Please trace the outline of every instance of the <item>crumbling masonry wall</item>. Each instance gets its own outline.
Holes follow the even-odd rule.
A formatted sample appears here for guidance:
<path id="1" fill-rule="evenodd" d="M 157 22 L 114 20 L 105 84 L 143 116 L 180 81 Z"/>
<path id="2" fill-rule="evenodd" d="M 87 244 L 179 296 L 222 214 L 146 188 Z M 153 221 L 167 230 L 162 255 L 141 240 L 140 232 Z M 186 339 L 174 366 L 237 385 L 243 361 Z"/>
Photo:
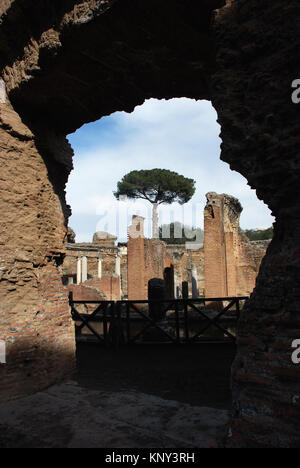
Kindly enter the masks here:
<path id="1" fill-rule="evenodd" d="M 146 239 L 144 236 L 144 218 L 137 216 L 133 216 L 132 224 L 129 228 L 127 250 L 128 254 L 127 258 L 128 272 L 128 300 L 148 300 L 148 283 L 150 279 L 155 278 L 164 279 L 164 269 L 171 266 L 171 257 L 168 255 L 165 243 L 157 239 Z"/>
<path id="2" fill-rule="evenodd" d="M 59 198 L 54 191 L 48 176 L 44 161 L 36 146 L 33 135 L 7 101 L 1 104 L 0 124 L 0 210 L 1 214 L 0 243 L 1 247 L 0 258 L 1 275 L 0 280 L 0 338 L 6 341 L 8 353 L 6 366 L 0 366 L 1 385 L 0 400 L 6 399 L 7 395 L 18 396 L 30 391 L 37 390 L 70 374 L 75 366 L 75 343 L 72 323 L 68 307 L 68 298 L 62 283 L 58 267 L 62 261 L 64 252 L 63 243 L 66 236 L 65 217 Z"/>
<path id="3" fill-rule="evenodd" d="M 192 293 L 192 267 L 196 268 L 197 274 L 197 288 L 199 296 L 204 296 L 205 292 L 204 262 L 204 249 L 202 245 L 201 246 L 197 245 L 194 249 L 187 249 L 185 245 L 169 244 L 166 247 L 168 253 L 171 258 L 171 261 L 174 266 L 175 294 L 177 291 L 182 298 L 182 282 L 189 282 L 189 292 Z"/>
<path id="4" fill-rule="evenodd" d="M 90 290 L 93 286 L 96 288 L 95 297 L 99 297 L 98 290 L 102 292 L 102 300 L 121 300 L 121 292 L 120 275 L 116 273 L 116 258 L 120 253 L 113 240 L 107 246 L 107 242 L 79 243 L 68 243 L 66 246 L 66 252 L 63 263 L 61 267 L 61 271 L 63 279 L 68 290 L 73 292 L 74 297 L 81 298 L 76 300 L 84 300 L 84 294 L 85 289 L 81 287 L 82 285 L 88 286 Z M 84 256 L 86 260 L 86 277 L 83 283 L 81 278 L 78 279 L 78 261 L 81 262 Z M 127 276 L 127 268 L 120 267 L 121 272 Z M 99 262 L 101 262 L 101 273 L 99 270 Z M 89 291 L 89 297 L 91 297 L 91 291 Z M 128 288 L 126 282 L 124 287 Z"/>
<path id="5" fill-rule="evenodd" d="M 265 254 L 269 242 L 251 242 L 240 228 L 239 223 L 240 215 L 242 211 L 242 207 L 239 201 L 230 195 L 222 194 L 221 195 L 211 192 L 206 195 L 207 199 L 207 203 L 204 212 L 204 263 L 205 293 L 206 297 L 226 297 L 249 296 L 254 289 L 261 262 Z"/>
<path id="6" fill-rule="evenodd" d="M 299 174 L 300 168 L 299 107 L 291 101 L 291 82 L 299 76 L 298 52 L 300 45 L 299 23 L 300 17 L 300 3 L 293 0 L 286 2 L 262 0 L 235 0 L 228 3 L 227 7 L 219 11 L 214 26 L 217 42 L 217 71 L 213 78 L 212 101 L 218 113 L 218 119 L 221 126 L 222 150 L 221 158 L 247 178 L 249 184 L 271 209 L 276 218 L 274 237 L 263 260 L 254 292 L 243 311 L 238 330 L 238 351 L 232 370 L 233 400 L 233 420 L 231 426 L 232 437 L 228 438 L 228 446 L 239 447 L 300 447 L 298 424 L 300 413 L 300 367 L 291 362 L 291 342 L 300 336 L 300 257 L 299 248 L 300 234 L 299 211 L 300 207 Z"/>

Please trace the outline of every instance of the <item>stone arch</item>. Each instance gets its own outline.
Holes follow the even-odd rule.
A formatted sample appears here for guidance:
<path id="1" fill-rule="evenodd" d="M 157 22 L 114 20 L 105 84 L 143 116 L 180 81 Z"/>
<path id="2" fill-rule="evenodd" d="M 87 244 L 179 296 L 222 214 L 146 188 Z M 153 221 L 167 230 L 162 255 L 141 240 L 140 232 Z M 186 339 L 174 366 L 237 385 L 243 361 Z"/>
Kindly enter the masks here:
<path id="1" fill-rule="evenodd" d="M 262 265 L 256 288 L 240 320 L 237 358 L 233 367 L 233 409 L 232 434 L 227 443 L 233 446 L 298 446 L 296 418 L 299 413 L 299 368 L 292 365 L 290 358 L 291 339 L 299 337 L 299 238 L 299 161 L 298 110 L 291 100 L 291 83 L 297 76 L 297 50 L 300 41 L 298 29 L 300 6 L 296 0 L 283 7 L 281 0 L 255 0 L 251 3 L 244 0 L 225 0 L 174 0 L 143 2 L 136 0 L 40 0 L 1 0 L 0 4 L 1 26 L 0 38 L 1 82 L 0 104 L 1 164 L 0 208 L 3 221 L 0 231 L 0 292 L 1 296 L 0 315 L 1 337 L 8 342 L 8 365 L 1 369 L 2 400 L 40 389 L 62 378 L 74 365 L 74 340 L 65 291 L 62 286 L 59 267 L 62 261 L 67 234 L 66 221 L 70 213 L 65 201 L 65 185 L 72 166 L 72 151 L 65 137 L 82 125 L 118 110 L 131 111 L 149 97 L 161 98 L 186 97 L 211 100 L 218 113 L 222 131 L 222 159 L 246 177 L 250 185 L 269 206 L 276 217 L 275 236 Z"/>

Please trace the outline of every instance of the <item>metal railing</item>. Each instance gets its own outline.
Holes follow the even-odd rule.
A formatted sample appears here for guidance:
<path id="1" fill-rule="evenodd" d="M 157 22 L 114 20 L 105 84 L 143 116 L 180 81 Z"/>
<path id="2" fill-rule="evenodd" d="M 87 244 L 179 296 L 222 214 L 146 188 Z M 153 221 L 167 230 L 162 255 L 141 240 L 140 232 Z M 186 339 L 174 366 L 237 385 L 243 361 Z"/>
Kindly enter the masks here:
<path id="1" fill-rule="evenodd" d="M 71 313 L 76 327 L 76 336 L 78 341 L 96 339 L 104 345 L 117 347 L 121 344 L 142 343 L 162 343 L 188 344 L 212 341 L 235 342 L 235 331 L 243 304 L 249 297 L 182 299 L 158 301 L 139 300 L 135 301 L 74 301 L 70 292 Z M 155 310 L 159 310 L 159 315 L 155 314 Z"/>

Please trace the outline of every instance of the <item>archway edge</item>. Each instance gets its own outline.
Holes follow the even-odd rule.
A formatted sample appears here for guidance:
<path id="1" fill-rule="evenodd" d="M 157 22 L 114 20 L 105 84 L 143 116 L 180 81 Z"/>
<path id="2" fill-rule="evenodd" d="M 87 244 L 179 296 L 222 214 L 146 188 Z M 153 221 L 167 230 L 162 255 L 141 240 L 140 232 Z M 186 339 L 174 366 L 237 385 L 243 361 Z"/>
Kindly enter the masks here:
<path id="1" fill-rule="evenodd" d="M 70 2 L 66 2 L 66 12 L 59 5 L 55 25 L 45 22 L 49 28 L 42 31 L 36 27 L 35 37 L 30 37 L 24 47 L 24 55 L 16 59 L 10 50 L 6 52 L 3 74 L 9 96 L 15 108 L 27 124 L 43 123 L 61 134 L 67 135 L 83 125 L 119 110 L 130 112 L 147 98 L 153 97 L 157 98 L 190 97 L 198 99 L 210 99 L 210 77 L 215 65 L 214 43 L 210 30 L 213 8 L 217 5 L 222 5 L 225 1 L 168 0 L 162 3 L 157 0 L 144 4 L 136 0 L 110 1 L 102 2 L 91 0 L 87 2 L 78 2 L 70 11 Z M 9 9 L 4 24 L 9 22 Z M 13 5 L 23 3 L 15 1 Z"/>

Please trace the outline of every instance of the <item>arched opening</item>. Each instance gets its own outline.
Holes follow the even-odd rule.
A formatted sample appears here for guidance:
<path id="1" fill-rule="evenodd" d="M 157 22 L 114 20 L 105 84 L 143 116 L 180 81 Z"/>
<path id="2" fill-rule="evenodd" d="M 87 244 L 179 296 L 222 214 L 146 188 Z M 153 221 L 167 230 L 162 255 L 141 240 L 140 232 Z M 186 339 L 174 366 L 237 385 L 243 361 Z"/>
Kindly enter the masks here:
<path id="1" fill-rule="evenodd" d="M 66 297 L 61 281 L 60 268 L 65 252 L 66 222 L 69 212 L 65 200 L 65 185 L 72 166 L 72 150 L 64 137 L 84 124 L 121 110 L 129 112 L 146 99 L 182 97 L 211 100 L 218 113 L 222 131 L 222 159 L 243 175 L 276 216 L 275 236 L 262 265 L 255 292 L 243 312 L 239 326 L 238 355 L 233 368 L 233 398 L 234 416 L 230 443 L 242 446 L 292 446 L 298 444 L 294 415 L 297 414 L 298 368 L 293 367 L 289 352 L 292 340 L 299 331 L 298 315 L 299 256 L 297 241 L 299 237 L 298 136 L 296 107 L 290 100 L 290 85 L 297 74 L 297 66 L 291 57 L 296 56 L 299 6 L 293 1 L 283 11 L 278 1 L 267 5 L 256 0 L 250 7 L 241 0 L 231 2 L 223 9 L 224 1 L 207 2 L 179 1 L 152 2 L 146 5 L 133 0 L 109 2 L 31 2 L 31 16 L 25 15 L 23 1 L 5 2 L 2 28 L 5 46 L 1 49 L 2 67 L 1 102 L 1 133 L 3 137 L 3 183 L 1 187 L 1 209 L 5 222 L 1 240 L 0 291 L 5 299 L 0 307 L 3 337 L 8 343 L 8 365 L 1 370 L 3 378 L 2 399 L 38 390 L 60 379 L 71 369 L 74 355 L 74 341 Z M 10 33 L 19 29 L 19 35 Z"/>
<path id="2" fill-rule="evenodd" d="M 139 106 L 130 114 L 119 112 L 83 127 L 68 137 L 75 151 L 75 169 L 71 174 L 67 188 L 67 200 L 74 210 L 69 225 L 76 230 L 78 247 L 83 243 L 92 243 L 95 231 L 107 232 L 113 242 L 108 243 L 112 247 L 127 248 L 128 230 L 133 215 L 144 217 L 145 238 L 152 237 L 152 211 L 150 203 L 141 199 L 133 201 L 117 201 L 113 194 L 123 176 L 133 170 L 151 169 L 155 167 L 174 170 L 196 180 L 196 193 L 190 202 L 181 206 L 177 204 L 160 206 L 159 220 L 161 228 L 161 235 L 167 244 L 186 244 L 187 251 L 178 256 L 174 247 L 170 253 L 177 256 L 176 275 L 179 290 L 183 281 L 192 282 L 191 273 L 187 273 L 194 263 L 191 254 L 193 250 L 199 252 L 196 267 L 199 280 L 195 288 L 207 297 L 218 297 L 249 296 L 253 290 L 261 261 L 271 238 L 255 230 L 270 228 L 274 219 L 265 205 L 256 198 L 255 191 L 250 189 L 245 179 L 220 160 L 220 128 L 217 122 L 217 115 L 209 102 L 185 99 L 159 100 L 152 99 Z M 217 199 L 208 202 L 205 195 L 212 192 L 229 195 L 219 197 L 223 204 L 223 213 L 219 221 L 203 214 L 207 203 L 207 214 Z M 101 267 L 107 276 L 115 273 L 115 261 L 104 256 L 101 260 Z M 127 276 L 127 261 L 123 255 L 122 275 L 126 280 L 121 288 L 124 296 L 128 297 Z M 90 260 L 95 280 L 98 276 L 96 253 Z M 76 254 L 71 272 L 69 262 L 64 273 L 76 275 Z M 207 271 L 204 271 L 204 242 L 205 234 L 208 240 L 206 257 Z M 143 294 L 135 289 L 135 293 L 130 295 L 130 299 L 146 299 Z M 169 240 L 171 224 L 175 222 L 178 232 L 173 232 L 174 241 Z M 256 241 L 252 242 L 242 231 L 252 234 Z M 189 250 L 189 261 L 184 257 Z M 225 230 L 227 238 L 234 237 L 231 241 L 225 239 Z M 266 241 L 260 241 L 259 233 Z M 109 242 L 103 238 L 103 246 Z M 98 238 L 98 247 L 102 244 Z M 205 275 L 207 280 L 205 289 Z"/>
<path id="3" fill-rule="evenodd" d="M 160 224 L 179 220 L 185 225 L 204 229 L 204 209 L 206 202 L 205 194 L 212 191 L 225 192 L 242 199 L 245 211 L 243 228 L 259 227 L 259 217 L 263 218 L 265 228 L 272 220 L 262 202 L 255 201 L 251 190 L 244 179 L 219 160 L 220 149 L 219 128 L 216 114 L 209 102 L 184 99 L 176 99 L 168 101 L 149 100 L 129 114 L 119 112 L 92 124 L 86 125 L 68 138 L 75 152 L 74 167 L 67 189 L 67 201 L 72 207 L 73 215 L 69 222 L 78 236 L 76 243 L 69 246 L 65 262 L 67 266 L 66 272 L 76 274 L 78 249 L 101 247 L 101 267 L 102 277 L 97 286 L 106 288 L 108 283 L 103 281 L 103 276 L 114 276 L 115 265 L 110 248 L 126 248 L 126 254 L 122 256 L 122 276 L 127 278 L 121 284 L 122 295 L 117 299 L 128 298 L 128 281 L 132 280 L 128 270 L 131 251 L 127 251 L 128 229 L 133 215 L 143 216 L 148 224 L 145 228 L 145 237 L 151 237 L 151 205 L 144 202 L 120 203 L 112 196 L 118 182 L 128 171 L 157 167 L 171 169 L 197 180 L 197 190 L 194 198 L 187 207 L 167 206 L 160 214 Z M 91 347 L 89 353 L 85 345 L 78 344 L 79 379 L 83 386 L 89 368 L 89 384 L 101 388 L 98 372 L 105 375 L 105 388 L 115 388 L 116 374 L 123 386 L 162 396 L 169 396 L 191 404 L 214 407 L 224 410 L 229 409 L 230 393 L 230 369 L 235 351 L 235 345 L 223 347 L 216 343 L 207 349 L 203 363 L 203 348 L 193 348 L 192 357 L 189 350 L 188 356 L 182 351 L 165 351 L 156 346 L 145 350 L 145 344 L 150 340 L 148 335 L 140 351 L 122 349 L 123 359 L 115 360 L 113 353 L 99 352 Z M 204 250 L 202 237 L 200 245 L 191 249 L 171 244 L 167 249 L 173 264 L 155 273 L 166 280 L 168 299 L 174 297 L 174 271 L 172 285 L 170 270 L 175 267 L 177 281 L 178 297 L 182 297 L 182 282 L 187 280 L 190 297 L 197 298 L 205 293 Z M 243 250 L 236 253 L 239 263 L 235 266 L 240 285 L 224 292 L 221 288 L 222 278 L 217 278 L 217 288 L 212 290 L 207 279 L 208 292 L 205 297 L 248 296 L 252 292 L 260 263 L 266 249 L 263 244 L 261 257 L 258 249 L 259 243 L 255 243 L 251 260 Z M 94 282 L 82 283 L 95 288 L 98 277 L 97 255 L 92 252 L 88 263 Z M 224 338 L 222 331 L 212 328 L 206 334 L 205 339 L 218 341 Z M 81 331 L 80 340 L 99 341 L 87 327 Z M 207 252 L 212 258 L 208 260 L 215 275 L 220 261 L 217 254 Z M 82 287 L 78 286 L 79 295 L 73 285 L 70 289 L 77 300 L 92 298 L 83 294 Z M 148 299 L 147 295 L 135 288 L 129 299 Z M 112 299 L 110 286 L 103 291 L 107 300 Z M 147 257 L 152 265 L 156 250 L 151 250 Z M 131 366 L 138 368 L 139 361 L 141 370 L 135 374 L 130 372 Z M 103 236 L 102 245 L 100 237 L 106 230 L 113 243 Z M 73 249 L 76 255 L 73 259 L 73 271 L 69 271 Z M 92 241 L 96 231 L 100 231 L 96 245 Z M 194 316 L 194 331 L 201 329 Z M 217 240 L 213 238 L 214 250 L 218 251 Z M 246 248 L 250 257 L 251 244 L 250 240 Z M 96 366 L 102 355 L 103 367 Z M 215 390 L 200 392 L 198 388 Z M 131 323 L 138 333 L 138 324 Z M 103 334 L 103 328 L 99 327 L 98 332 Z M 180 380 L 180 389 L 175 390 Z M 156 370 L 151 364 L 154 359 Z M 233 260 L 228 259 L 228 264 L 232 264 Z M 224 359 L 220 364 L 220 354 Z M 150 385 L 154 379 L 156 386 Z M 187 368 L 189 377 L 185 375 Z"/>
<path id="4" fill-rule="evenodd" d="M 274 221 L 267 207 L 257 199 L 255 191 L 250 189 L 246 180 L 239 174 L 231 170 L 228 165 L 220 160 L 220 127 L 217 121 L 217 115 L 210 102 L 182 98 L 170 100 L 149 100 L 130 113 L 118 112 L 82 127 L 67 137 L 75 153 L 73 160 L 74 168 L 69 177 L 67 188 L 67 203 L 72 207 L 72 215 L 68 222 L 76 233 L 76 242 L 90 242 L 96 230 L 103 231 L 107 230 L 117 236 L 117 242 L 126 242 L 128 226 L 134 213 L 145 217 L 145 234 L 151 238 L 151 208 L 146 202 L 131 202 L 128 211 L 128 219 L 123 212 L 118 215 L 120 219 L 117 223 L 114 217 L 120 204 L 113 195 L 119 181 L 128 171 L 158 167 L 170 169 L 196 179 L 196 193 L 188 204 L 162 205 L 160 211 L 160 225 L 176 221 L 191 227 L 195 226 L 204 229 L 203 213 L 206 201 L 205 195 L 209 192 L 227 193 L 240 200 L 243 210 L 241 214 L 240 224 L 242 229 L 268 228 Z"/>

